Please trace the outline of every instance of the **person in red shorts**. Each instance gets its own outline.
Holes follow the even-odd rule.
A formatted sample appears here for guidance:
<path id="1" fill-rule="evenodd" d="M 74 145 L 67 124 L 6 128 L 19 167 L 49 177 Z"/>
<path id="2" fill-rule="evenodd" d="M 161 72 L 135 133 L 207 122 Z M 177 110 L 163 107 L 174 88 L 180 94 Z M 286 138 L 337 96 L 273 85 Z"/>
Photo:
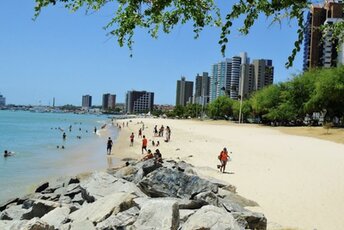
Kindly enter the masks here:
<path id="1" fill-rule="evenodd" d="M 219 168 L 220 172 L 226 173 L 225 172 L 225 170 L 227 162 L 229 158 L 228 152 L 226 148 L 224 148 L 220 153 L 220 155 L 218 157 L 219 161 L 220 159 L 221 165 Z"/>

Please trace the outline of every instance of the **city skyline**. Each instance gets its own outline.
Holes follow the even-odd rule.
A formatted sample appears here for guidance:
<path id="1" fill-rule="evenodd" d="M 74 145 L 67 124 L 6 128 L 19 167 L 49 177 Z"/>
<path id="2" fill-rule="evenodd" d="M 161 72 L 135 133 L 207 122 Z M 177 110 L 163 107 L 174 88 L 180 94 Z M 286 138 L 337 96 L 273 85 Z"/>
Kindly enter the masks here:
<path id="1" fill-rule="evenodd" d="M 124 102 L 126 91 L 134 89 L 155 92 L 157 104 L 174 104 L 175 98 L 175 88 L 171 87 L 182 75 L 191 80 L 198 73 L 207 72 L 211 73 L 211 64 L 244 51 L 249 53 L 252 58 L 268 58 L 274 60 L 275 72 L 275 82 L 287 81 L 294 74 L 300 73 L 302 69 L 302 52 L 299 53 L 292 69 L 286 70 L 284 65 L 293 47 L 294 40 L 297 36 L 294 21 L 289 25 L 283 24 L 283 29 L 276 25 L 269 27 L 266 18 L 261 18 L 246 37 L 240 36 L 234 32 L 226 52 L 226 57 L 222 57 L 218 43 L 221 28 L 205 28 L 197 40 L 193 39 L 192 25 L 188 24 L 179 26 L 168 35 L 162 34 L 156 40 L 149 37 L 146 31 L 137 31 L 131 59 L 128 47 L 120 48 L 114 39 L 109 39 L 102 28 L 108 21 L 113 9 L 106 8 L 91 15 L 85 15 L 82 11 L 72 14 L 59 6 L 46 8 L 36 21 L 32 21 L 34 10 L 34 2 L 25 1 L 19 6 L 12 1 L 4 0 L 0 4 L 3 9 L 7 9 L 0 17 L 0 24 L 3 33 L 0 39 L 0 60 L 2 64 L 0 70 L 1 86 L 0 90 L 7 100 L 7 104 L 40 105 L 51 105 L 55 96 L 57 106 L 68 104 L 80 105 L 80 95 L 93 95 L 93 104 L 101 105 L 103 92 L 116 92 L 118 102 Z"/>

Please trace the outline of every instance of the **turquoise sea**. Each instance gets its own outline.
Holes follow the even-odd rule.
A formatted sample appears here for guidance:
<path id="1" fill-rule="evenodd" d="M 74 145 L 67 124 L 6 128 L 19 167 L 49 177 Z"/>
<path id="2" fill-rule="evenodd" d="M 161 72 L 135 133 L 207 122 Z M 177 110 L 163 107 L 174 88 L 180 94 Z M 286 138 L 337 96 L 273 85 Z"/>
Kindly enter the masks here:
<path id="1" fill-rule="evenodd" d="M 27 193 L 33 185 L 52 178 L 68 175 L 74 175 L 78 173 L 100 169 L 105 169 L 107 165 L 106 152 L 106 142 L 109 135 L 114 139 L 117 135 L 117 129 L 109 124 L 107 130 L 100 130 L 101 126 L 109 122 L 105 116 L 87 115 L 60 113 L 40 113 L 21 111 L 0 111 L 0 150 L 1 154 L 0 163 L 0 203 L 10 198 L 20 196 Z M 5 158 L 3 156 L 4 149 L 15 153 L 13 156 Z M 64 131 L 66 134 L 66 139 L 61 138 Z M 93 133 L 96 126 L 97 132 Z M 71 131 L 68 129 L 71 125 Z"/>

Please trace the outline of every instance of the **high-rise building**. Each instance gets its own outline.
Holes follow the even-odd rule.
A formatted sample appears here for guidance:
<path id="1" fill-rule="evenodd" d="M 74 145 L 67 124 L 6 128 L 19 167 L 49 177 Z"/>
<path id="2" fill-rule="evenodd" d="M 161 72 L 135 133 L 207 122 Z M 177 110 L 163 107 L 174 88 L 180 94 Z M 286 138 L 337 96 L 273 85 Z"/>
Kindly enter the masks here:
<path id="1" fill-rule="evenodd" d="M 210 82 L 210 77 L 208 76 L 208 72 L 203 72 L 203 74 L 201 75 L 197 74 L 195 84 L 195 101 L 193 101 L 197 104 L 205 105 L 206 104 L 209 102 Z"/>
<path id="2" fill-rule="evenodd" d="M 2 97 L 4 96 L 0 94 L 0 106 L 6 106 L 6 98 L 4 97 Z"/>
<path id="3" fill-rule="evenodd" d="M 226 92 L 229 92 L 231 87 L 231 81 L 232 59 L 226 59 L 226 60 L 213 65 L 212 66 L 212 75 L 210 81 L 210 101 L 214 101 L 217 97 L 224 95 L 226 95 Z"/>
<path id="4" fill-rule="evenodd" d="M 90 108 L 92 105 L 92 96 L 88 95 L 83 95 L 82 98 L 82 107 L 85 108 Z"/>
<path id="5" fill-rule="evenodd" d="M 232 66 L 231 70 L 230 89 L 230 98 L 236 100 L 238 99 L 239 91 L 239 87 L 240 71 L 241 61 L 241 57 L 237 56 L 233 56 L 235 57 L 232 57 Z"/>
<path id="6" fill-rule="evenodd" d="M 254 77 L 254 66 L 253 64 L 245 63 L 246 64 L 241 64 L 240 69 L 239 91 L 239 95 L 243 97 L 244 98 L 248 98 L 250 95 L 254 90 L 254 84 L 255 86 Z"/>
<path id="7" fill-rule="evenodd" d="M 105 94 L 103 94 L 102 101 L 102 109 L 104 110 L 115 109 L 116 101 L 116 96 L 115 94 L 113 95 L 109 93 Z"/>
<path id="8" fill-rule="evenodd" d="M 128 91 L 126 95 L 126 112 L 129 113 L 147 113 L 151 111 L 152 111 L 154 103 L 154 94 L 153 92 L 141 91 Z"/>
<path id="9" fill-rule="evenodd" d="M 266 86 L 273 84 L 274 72 L 274 68 L 272 65 L 272 60 L 263 59 L 259 59 L 257 60 L 253 60 L 254 72 L 254 83 L 253 87 L 255 91 L 261 89 Z"/>
<path id="10" fill-rule="evenodd" d="M 332 34 L 328 33 L 323 35 L 321 30 L 321 26 L 328 24 L 332 24 L 342 20 L 343 18 L 343 1 L 337 0 L 325 0 L 324 4 L 312 4 L 309 12 L 306 19 L 305 30 L 304 48 L 303 63 L 303 67 L 304 71 L 308 70 L 312 68 L 321 67 L 330 67 L 338 65 L 338 53 L 336 48 L 337 42 L 332 40 Z"/>
<path id="11" fill-rule="evenodd" d="M 176 106 L 179 105 L 184 106 L 188 103 L 192 103 L 193 89 L 193 82 L 191 81 L 186 81 L 184 76 L 180 78 L 182 79 L 177 81 L 176 94 Z"/>

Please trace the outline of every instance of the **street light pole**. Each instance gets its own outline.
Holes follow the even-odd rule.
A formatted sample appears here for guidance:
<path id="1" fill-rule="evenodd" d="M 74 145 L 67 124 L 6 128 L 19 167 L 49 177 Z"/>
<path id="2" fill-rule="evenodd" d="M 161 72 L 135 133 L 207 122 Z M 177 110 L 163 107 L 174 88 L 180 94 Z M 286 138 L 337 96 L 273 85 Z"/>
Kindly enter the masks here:
<path id="1" fill-rule="evenodd" d="M 240 89 L 241 87 L 240 92 L 240 101 L 239 116 L 239 125 L 242 121 L 242 112 L 243 96 L 244 81 L 245 77 L 243 76 L 241 76 L 241 85 Z"/>

